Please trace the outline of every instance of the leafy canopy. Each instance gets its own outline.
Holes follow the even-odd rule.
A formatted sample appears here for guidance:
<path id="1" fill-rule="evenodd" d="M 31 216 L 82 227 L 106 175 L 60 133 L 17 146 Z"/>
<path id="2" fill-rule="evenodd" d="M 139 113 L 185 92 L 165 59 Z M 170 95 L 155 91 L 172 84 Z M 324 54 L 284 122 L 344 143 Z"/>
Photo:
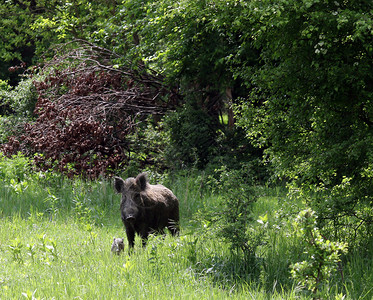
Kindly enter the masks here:
<path id="1" fill-rule="evenodd" d="M 373 76 L 372 64 L 373 48 L 373 3 L 369 1 L 282 1 L 252 1 L 249 6 L 256 21 L 251 36 L 247 36 L 261 51 L 260 55 L 263 65 L 257 67 L 250 83 L 252 90 L 247 100 L 237 106 L 238 123 L 246 129 L 247 133 L 258 145 L 267 147 L 267 152 L 279 174 L 291 178 L 304 192 L 309 191 L 318 195 L 312 205 L 316 208 L 321 219 L 330 218 L 339 223 L 338 217 L 346 214 L 368 222 L 373 215 L 372 208 L 372 171 L 373 155 L 371 147 L 373 135 L 373 92 L 372 88 Z M 240 71 L 236 76 L 243 76 Z M 345 225 L 346 220 L 340 222 Z"/>

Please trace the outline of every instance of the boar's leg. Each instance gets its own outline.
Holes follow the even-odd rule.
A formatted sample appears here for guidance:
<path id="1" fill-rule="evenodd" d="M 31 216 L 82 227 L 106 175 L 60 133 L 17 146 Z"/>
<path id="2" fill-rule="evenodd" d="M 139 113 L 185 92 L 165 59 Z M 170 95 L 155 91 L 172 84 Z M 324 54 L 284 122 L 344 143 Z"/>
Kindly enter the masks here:
<path id="1" fill-rule="evenodd" d="M 173 236 L 178 235 L 179 231 L 179 227 L 178 222 L 177 222 L 173 220 L 169 219 L 168 222 L 168 223 L 167 227 Z"/>
<path id="2" fill-rule="evenodd" d="M 149 233 L 148 232 L 148 228 L 141 228 L 143 229 L 139 232 L 141 233 L 139 234 L 142 240 L 142 246 L 145 247 L 147 243 Z"/>
<path id="3" fill-rule="evenodd" d="M 134 228 L 127 228 L 126 226 L 126 232 L 127 238 L 129 245 L 129 249 L 134 248 L 135 232 L 133 229 Z"/>
<path id="4" fill-rule="evenodd" d="M 167 223 L 167 227 L 170 231 L 173 236 L 180 234 L 179 233 L 179 207 L 180 206 L 176 205 L 169 215 L 169 218 Z"/>

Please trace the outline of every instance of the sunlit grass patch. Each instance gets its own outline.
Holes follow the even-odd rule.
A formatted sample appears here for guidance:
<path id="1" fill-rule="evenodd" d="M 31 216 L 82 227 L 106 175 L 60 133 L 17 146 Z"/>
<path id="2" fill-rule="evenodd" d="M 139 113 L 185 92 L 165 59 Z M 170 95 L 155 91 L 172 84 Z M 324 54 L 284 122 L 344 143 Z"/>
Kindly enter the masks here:
<path id="1" fill-rule="evenodd" d="M 26 176 L 27 188 L 18 191 L 6 181 L 0 183 L 0 299 L 52 299 L 96 299 L 100 298 L 143 299 L 311 299 L 312 295 L 306 292 L 290 277 L 290 265 L 301 260 L 305 250 L 294 233 L 293 220 L 303 204 L 287 197 L 285 188 L 254 187 L 253 191 L 259 195 L 252 207 L 250 230 L 261 230 L 263 239 L 250 260 L 245 260 L 242 253 L 232 251 L 230 245 L 217 234 L 218 226 L 211 217 L 221 213 L 223 196 L 206 188 L 204 174 L 185 173 L 161 182 L 172 189 L 180 200 L 181 231 L 179 236 L 173 238 L 170 234 L 150 236 L 147 246 L 142 248 L 140 239 L 136 237 L 134 251 L 130 256 L 119 209 L 120 195 L 115 194 L 110 180 L 85 181 L 80 179 L 70 180 L 54 176 L 41 180 Z M 337 274 L 331 280 L 330 290 L 332 298 L 339 297 L 346 299 L 370 299 L 373 292 L 371 281 L 371 264 L 361 252 L 346 257 L 343 261 L 344 283 Z M 111 245 L 114 237 L 124 237 L 125 249 L 120 256 L 111 254 Z"/>

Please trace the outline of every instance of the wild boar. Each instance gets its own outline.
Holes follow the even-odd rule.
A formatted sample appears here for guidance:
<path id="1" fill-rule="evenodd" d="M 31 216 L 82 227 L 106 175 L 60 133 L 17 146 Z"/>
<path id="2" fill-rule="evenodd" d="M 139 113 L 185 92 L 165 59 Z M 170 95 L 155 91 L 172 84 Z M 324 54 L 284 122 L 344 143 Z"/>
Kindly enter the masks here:
<path id="1" fill-rule="evenodd" d="M 143 246 L 145 246 L 150 233 L 164 233 L 164 228 L 167 227 L 173 236 L 179 233 L 179 201 L 171 190 L 160 184 L 155 185 L 149 184 L 146 173 L 141 173 L 135 178 L 131 177 L 124 180 L 119 177 L 115 177 L 114 184 L 116 192 L 122 194 L 120 206 L 121 216 L 125 228 L 130 250 L 134 247 L 135 232 L 141 237 Z"/>
<path id="2" fill-rule="evenodd" d="M 111 249 L 111 251 L 115 254 L 119 255 L 124 249 L 124 239 L 122 238 L 114 238 L 113 241 Z"/>

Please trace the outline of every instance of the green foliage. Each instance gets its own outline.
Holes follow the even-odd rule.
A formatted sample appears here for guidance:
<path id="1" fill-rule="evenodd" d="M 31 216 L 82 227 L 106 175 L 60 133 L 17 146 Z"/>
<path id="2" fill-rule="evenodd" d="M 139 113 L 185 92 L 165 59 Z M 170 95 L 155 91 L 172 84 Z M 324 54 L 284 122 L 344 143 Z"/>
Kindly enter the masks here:
<path id="1" fill-rule="evenodd" d="M 171 143 L 169 133 L 164 127 L 164 122 L 154 122 L 149 118 L 148 121 L 143 123 L 134 133 L 128 136 L 128 140 L 130 144 L 129 148 L 131 149 L 128 160 L 129 160 L 129 164 L 126 169 L 128 174 L 136 173 L 145 168 L 156 172 L 170 168 L 170 161 L 167 160 L 168 155 L 166 154 Z"/>
<path id="2" fill-rule="evenodd" d="M 3 39 L 1 40 L 0 55 L 1 59 L 7 61 L 16 58 L 22 60 L 20 51 L 22 46 L 32 46 L 32 40 L 26 40 L 32 35 L 32 31 L 29 27 L 32 20 L 31 17 L 31 6 L 30 1 L 22 1 L 24 0 L 13 3 L 17 1 L 2 1 L 0 6 L 2 35 Z M 17 18 L 13 17 L 17 15 Z M 19 51 L 14 51 L 16 49 Z"/>
<path id="3" fill-rule="evenodd" d="M 31 258 L 32 263 L 41 262 L 41 263 L 49 265 L 51 261 L 55 261 L 58 260 L 58 255 L 56 242 L 53 239 L 47 238 L 45 234 L 41 234 L 37 237 L 40 243 L 36 244 L 34 243 L 25 245 L 19 238 L 17 238 L 11 242 L 8 246 L 10 250 L 13 257 L 13 260 L 21 264 L 25 263 L 24 255 L 25 255 L 24 251 L 21 249 L 26 248 L 26 255 Z"/>
<path id="4" fill-rule="evenodd" d="M 31 117 L 34 110 L 37 97 L 36 88 L 35 90 L 34 83 L 35 77 L 25 79 L 19 82 L 17 86 L 13 88 L 9 87 L 9 86 L 0 90 L 0 97 L 1 105 L 7 107 L 9 111 L 8 110 L 7 114 L 13 113 L 19 117 Z"/>
<path id="5" fill-rule="evenodd" d="M 254 263 L 257 247 L 263 244 L 265 237 L 265 226 L 267 223 L 267 215 L 260 219 L 261 225 L 254 221 L 253 210 L 253 206 L 257 199 L 257 194 L 252 186 L 253 182 L 249 169 L 244 165 L 240 170 L 229 170 L 224 166 L 215 171 L 215 176 L 209 176 L 209 184 L 221 197 L 221 202 L 219 208 L 212 216 L 211 225 L 217 232 L 217 234 L 230 244 L 232 251 L 238 254 L 243 254 L 244 260 L 249 263 Z"/>
<path id="6" fill-rule="evenodd" d="M 168 148 L 169 161 L 174 163 L 174 165 L 185 166 L 191 166 L 195 164 L 199 167 L 203 167 L 208 161 L 215 145 L 216 129 L 210 116 L 202 109 L 196 105 L 191 103 L 188 103 L 180 110 L 168 116 L 165 121 L 165 128 L 169 131 L 171 143 Z"/>
<path id="7" fill-rule="evenodd" d="M 313 298 L 318 299 L 326 297 L 329 293 L 329 288 L 327 284 L 330 280 L 332 273 L 337 269 L 337 265 L 340 261 L 340 255 L 347 252 L 347 244 L 343 243 L 333 242 L 323 237 L 316 225 L 316 218 L 317 218 L 312 210 L 308 209 L 300 212 L 295 222 L 295 231 L 304 240 L 305 252 L 307 256 L 307 260 L 291 265 L 291 273 L 294 279 L 296 279 L 300 285 L 305 287 L 314 294 Z"/>
<path id="8" fill-rule="evenodd" d="M 269 173 L 266 166 L 261 160 L 262 152 L 251 146 L 245 138 L 243 131 L 237 128 L 223 132 L 221 128 L 217 126 L 211 117 L 195 103 L 187 102 L 183 107 L 174 112 L 168 113 L 161 121 L 155 122 L 151 117 L 145 122 L 132 134 L 128 136 L 129 147 L 131 150 L 129 154 L 129 164 L 126 168 L 127 174 L 133 174 L 144 169 L 158 173 L 169 169 L 174 171 L 184 168 L 204 168 L 207 174 L 213 173 L 215 168 L 225 165 L 230 169 L 239 169 L 244 163 L 250 173 L 250 177 L 258 181 L 267 180 Z"/>
<path id="9" fill-rule="evenodd" d="M 224 88 L 231 79 L 230 72 L 225 66 L 224 62 L 231 52 L 235 50 L 231 36 L 224 29 L 229 25 L 218 19 L 219 13 L 227 15 L 235 11 L 235 6 L 226 5 L 226 1 L 181 1 L 176 2 L 168 0 L 158 1 L 148 1 L 126 0 L 124 4 L 124 9 L 120 11 L 120 18 L 127 20 L 127 24 L 133 25 L 119 28 L 121 32 L 126 30 L 141 41 L 136 44 L 137 55 L 146 63 L 152 66 L 158 71 L 164 73 L 169 81 L 183 82 L 186 87 L 191 88 L 192 83 L 200 88 L 209 86 L 218 89 Z"/>
<path id="10" fill-rule="evenodd" d="M 7 69 L 12 65 L 8 63 L 12 61 L 17 65 L 22 62 L 26 62 L 31 63 L 32 53 L 34 49 L 35 35 L 30 27 L 29 27 L 32 22 L 32 9 L 30 1 L 20 0 L 22 1 L 1 1 L 0 6 L 0 32 L 1 36 L 0 45 L 0 79 L 9 79 L 11 75 L 9 74 Z"/>
<path id="11" fill-rule="evenodd" d="M 86 199 L 86 195 L 84 193 L 80 193 L 75 196 L 73 201 L 74 205 L 74 211 L 77 217 L 78 221 L 84 225 L 88 225 L 92 223 L 92 209 L 89 205 L 89 199 Z"/>
<path id="12" fill-rule="evenodd" d="M 9 89 L 10 87 L 6 81 L 0 79 L 0 91 L 5 91 Z"/>
<path id="13" fill-rule="evenodd" d="M 9 158 L 5 157 L 0 151 L 0 181 L 4 182 L 8 182 L 12 183 L 12 179 L 14 183 L 23 181 L 30 174 L 32 169 L 30 159 L 24 155 L 20 153 Z"/>
<path id="14" fill-rule="evenodd" d="M 85 39 L 103 45 L 114 43 L 114 41 L 109 34 L 111 31 L 110 20 L 116 12 L 117 5 L 116 1 L 88 1 L 84 0 L 72 1 L 65 0 L 61 1 L 54 0 L 50 1 L 41 0 L 29 1 L 24 0 L 18 1 L 3 1 L 0 5 L 0 24 L 2 40 L 0 42 L 0 62 L 7 62 L 4 66 L 12 67 L 14 72 L 19 68 L 11 65 L 22 63 L 21 70 L 26 66 L 25 62 L 30 65 L 39 61 L 44 57 L 50 55 L 48 49 L 53 46 L 61 43 L 75 39 Z M 11 75 L 4 69 L 0 67 L 0 76 L 4 79 L 8 79 Z"/>
<path id="15" fill-rule="evenodd" d="M 100 31 L 100 28 L 107 17 L 111 16 L 115 9 L 115 3 L 105 2 L 100 3 L 96 2 L 81 0 L 71 2 L 69 1 L 59 1 L 55 3 L 42 2 L 40 3 L 50 9 L 48 12 L 38 16 L 31 25 L 30 27 L 38 33 L 41 34 L 45 37 L 45 31 L 51 31 L 50 36 L 56 35 L 58 41 L 65 41 L 74 38 L 88 39 L 91 37 L 99 35 Z"/>
<path id="16" fill-rule="evenodd" d="M 20 81 L 17 86 L 13 87 L 9 86 L 6 82 L 0 80 L 0 144 L 8 142 L 10 136 L 20 136 L 24 131 L 24 124 L 32 118 L 37 98 L 36 90 L 33 84 L 34 78 L 28 78 Z"/>
<path id="17" fill-rule="evenodd" d="M 235 15 L 240 13 L 241 5 L 239 1 L 228 3 L 224 1 L 146 1 L 128 0 L 123 2 L 123 9 L 118 12 L 117 19 L 126 20 L 126 26 L 115 27 L 119 37 L 126 36 L 128 41 L 133 40 L 133 44 L 126 53 L 133 61 L 138 61 L 163 75 L 166 82 L 178 87 L 178 92 L 185 97 L 182 102 L 187 104 L 174 115 L 170 117 L 169 126 L 165 125 L 166 129 L 170 128 L 172 144 L 171 158 L 181 165 L 189 165 L 195 163 L 199 167 L 204 166 L 219 149 L 212 149 L 217 145 L 213 145 L 218 137 L 217 131 L 223 127 L 227 127 L 227 124 L 220 124 L 219 119 L 226 111 L 228 102 L 230 98 L 228 90 L 239 94 L 241 87 L 241 80 L 235 80 L 229 62 L 233 55 L 240 48 L 239 35 L 230 27 Z M 219 134 L 226 134 L 224 129 Z M 250 59 L 254 56 L 250 51 Z"/>
<path id="18" fill-rule="evenodd" d="M 44 200 L 48 208 L 47 208 L 46 212 L 48 212 L 51 216 L 51 218 L 56 217 L 57 214 L 59 209 L 58 206 L 60 199 L 50 191 L 51 190 L 47 188 L 48 195 Z"/>
<path id="19" fill-rule="evenodd" d="M 13 258 L 13 260 L 17 262 L 22 263 L 23 261 L 21 254 L 21 249 L 23 248 L 23 244 L 22 243 L 19 239 L 15 239 L 9 246 L 9 248 L 11 251 Z"/>
<path id="20" fill-rule="evenodd" d="M 356 229 L 362 221 L 369 224 L 372 217 L 372 183 L 369 175 L 372 156 L 370 144 L 372 143 L 372 74 L 371 70 L 372 56 L 373 4 L 366 1 L 329 2 L 311 1 L 285 1 L 253 1 L 247 4 L 250 13 L 245 19 L 251 19 L 252 29 L 242 38 L 252 43 L 260 50 L 262 64 L 256 67 L 250 81 L 251 92 L 245 101 L 236 107 L 238 124 L 245 128 L 248 136 L 259 146 L 267 148 L 266 153 L 271 161 L 276 172 L 281 177 L 291 179 L 302 191 L 312 191 L 313 199 L 310 205 L 317 213 L 321 220 L 330 220 L 332 224 L 339 221 L 342 216 L 349 215 Z M 244 76 L 239 69 L 235 76 Z"/>
<path id="21" fill-rule="evenodd" d="M 28 119 L 21 117 L 13 115 L 9 115 L 11 116 L 0 116 L 0 144 L 4 144 L 8 142 L 12 136 L 18 136 L 23 133 L 23 126 L 26 121 L 28 121 Z"/>

